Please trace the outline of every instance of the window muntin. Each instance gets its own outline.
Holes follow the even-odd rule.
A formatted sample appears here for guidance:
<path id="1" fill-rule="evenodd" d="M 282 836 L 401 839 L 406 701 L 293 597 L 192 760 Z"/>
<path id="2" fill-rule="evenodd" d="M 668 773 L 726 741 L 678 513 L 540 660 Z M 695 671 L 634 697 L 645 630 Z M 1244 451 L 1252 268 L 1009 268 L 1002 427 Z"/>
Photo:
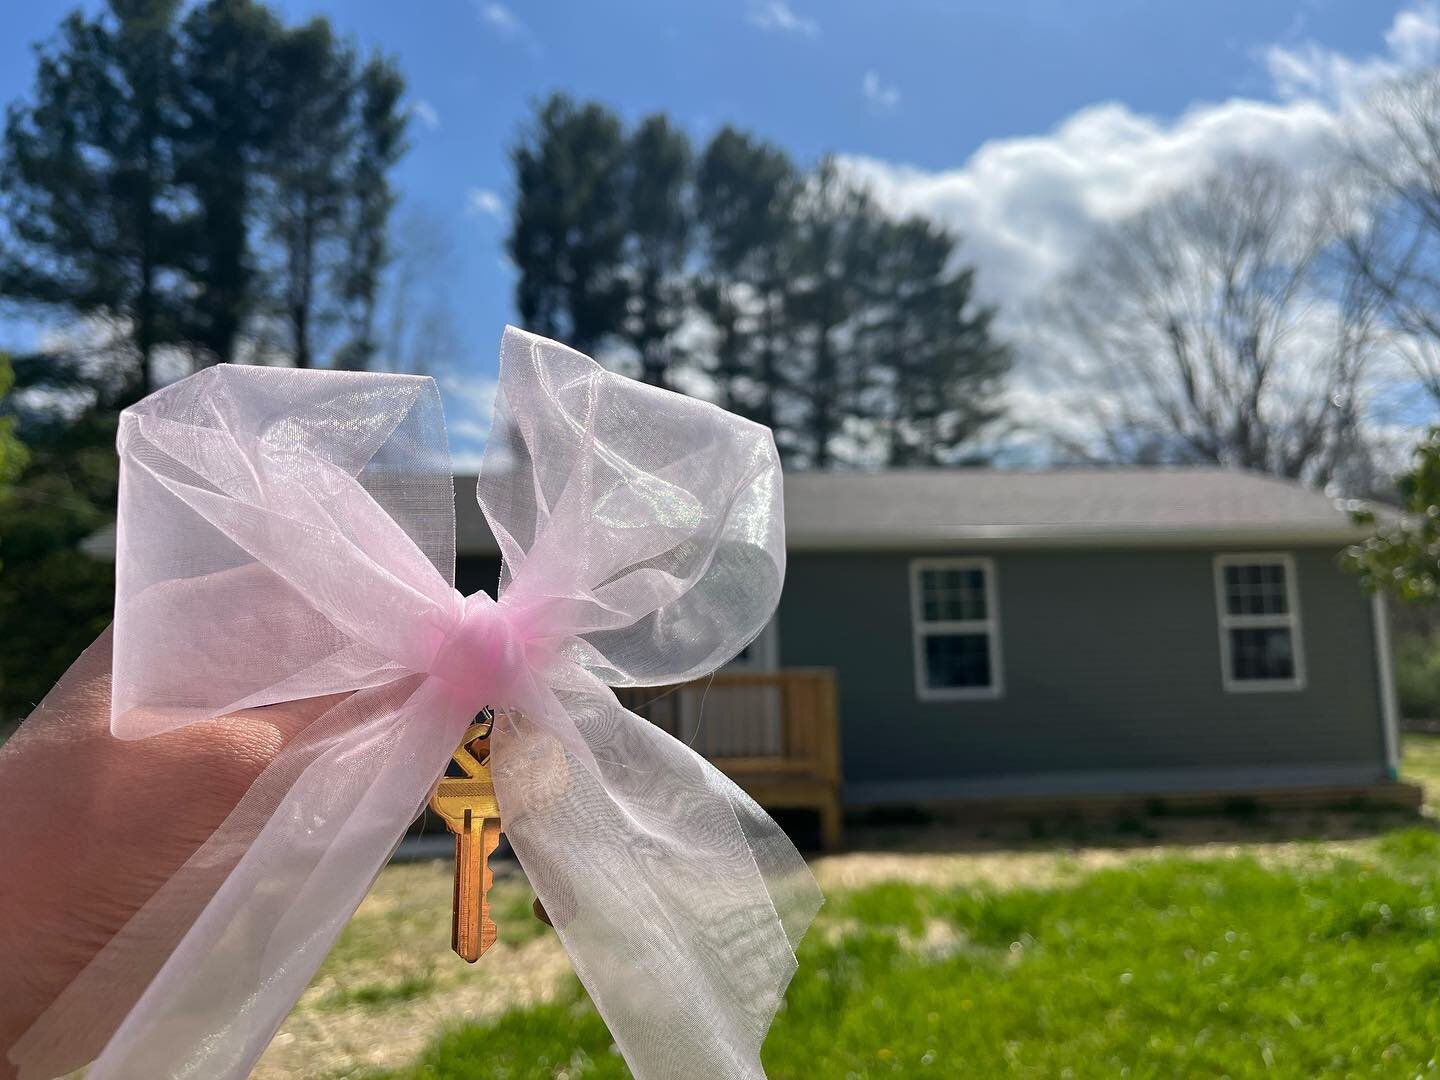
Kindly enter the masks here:
<path id="1" fill-rule="evenodd" d="M 990 559 L 916 559 L 911 566 L 912 612 L 917 696 L 922 700 L 940 700 L 999 697 L 1002 689 L 994 565 Z"/>
<path id="2" fill-rule="evenodd" d="M 1293 563 L 1289 555 L 1255 554 L 1219 556 L 1216 560 L 1216 585 L 1221 639 L 1222 677 L 1225 688 L 1231 691 L 1299 689 L 1304 684 L 1299 615 L 1299 601 Z"/>
<path id="3" fill-rule="evenodd" d="M 1228 563 L 1222 567 L 1227 615 L 1235 616 L 1262 615 L 1282 615 L 1288 613 L 1288 592 L 1284 565 L 1278 562 L 1270 563 Z"/>

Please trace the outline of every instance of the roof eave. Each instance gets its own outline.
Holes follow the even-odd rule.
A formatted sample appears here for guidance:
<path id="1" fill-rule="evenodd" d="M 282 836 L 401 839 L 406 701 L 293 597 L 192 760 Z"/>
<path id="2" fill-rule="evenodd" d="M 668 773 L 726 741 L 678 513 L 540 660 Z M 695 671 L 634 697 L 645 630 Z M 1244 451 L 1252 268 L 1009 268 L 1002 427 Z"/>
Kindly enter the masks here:
<path id="1" fill-rule="evenodd" d="M 966 547 L 1022 548 L 1231 547 L 1249 545 L 1341 547 L 1364 540 L 1369 533 L 1363 528 L 1345 524 L 1321 526 L 1125 526 L 1105 525 L 1083 526 L 970 526 L 887 533 L 878 529 L 856 534 L 790 532 L 786 541 L 789 551 L 938 550 Z"/>
<path id="2" fill-rule="evenodd" d="M 1365 540 L 1368 530 L 1351 525 L 1307 526 L 1142 527 L 1103 525 L 1058 528 L 1053 526 L 972 526 L 889 532 L 878 530 L 853 533 L 814 533 L 791 529 L 786 540 L 789 552 L 904 551 L 930 551 L 963 548 L 1018 549 L 1193 547 L 1279 546 L 1342 547 Z M 468 556 L 499 556 L 499 548 L 488 535 L 462 538 L 457 553 Z"/>

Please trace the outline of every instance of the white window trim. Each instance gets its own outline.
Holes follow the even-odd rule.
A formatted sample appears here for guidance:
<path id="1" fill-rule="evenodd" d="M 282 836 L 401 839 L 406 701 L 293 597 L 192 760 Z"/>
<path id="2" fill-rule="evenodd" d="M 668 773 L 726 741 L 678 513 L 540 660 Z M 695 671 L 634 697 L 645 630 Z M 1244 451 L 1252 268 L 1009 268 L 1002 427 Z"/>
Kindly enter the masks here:
<path id="1" fill-rule="evenodd" d="M 1382 726 L 1387 766 L 1391 779 L 1397 778 L 1400 758 L 1398 729 L 1399 725 L 1399 714 L 1389 630 L 1389 617 L 1386 596 L 1378 591 L 1372 594 L 1372 615 L 1377 666 L 1380 674 L 1381 688 Z"/>
<path id="2" fill-rule="evenodd" d="M 1002 697 L 1004 691 L 996 567 L 993 559 L 982 557 L 913 559 L 910 564 L 912 624 L 912 646 L 916 695 L 920 701 L 988 700 Z M 991 681 L 991 686 L 938 688 L 928 686 L 925 676 L 925 638 L 933 634 L 953 634 L 958 633 L 982 633 L 986 635 Z M 978 569 L 984 571 L 987 618 L 982 620 L 960 620 L 929 622 L 924 620 L 922 572 L 928 569 Z"/>
<path id="3" fill-rule="evenodd" d="M 1246 552 L 1217 555 L 1214 561 L 1214 575 L 1222 670 L 1222 683 L 1225 691 L 1233 693 L 1268 692 L 1290 692 L 1303 690 L 1307 684 L 1302 632 L 1301 603 L 1293 556 L 1283 552 Z M 1284 627 L 1290 630 L 1294 660 L 1294 677 L 1290 679 L 1234 679 L 1230 635 L 1230 629 Z M 1225 568 L 1237 566 L 1280 565 L 1284 571 L 1287 606 L 1287 615 L 1234 615 L 1229 613 L 1225 585 Z"/>
<path id="4" fill-rule="evenodd" d="M 723 667 L 724 671 L 770 672 L 778 669 L 779 648 L 778 641 L 778 611 L 754 639 L 749 644 L 752 648 L 751 656 L 742 660 L 739 654 Z"/>

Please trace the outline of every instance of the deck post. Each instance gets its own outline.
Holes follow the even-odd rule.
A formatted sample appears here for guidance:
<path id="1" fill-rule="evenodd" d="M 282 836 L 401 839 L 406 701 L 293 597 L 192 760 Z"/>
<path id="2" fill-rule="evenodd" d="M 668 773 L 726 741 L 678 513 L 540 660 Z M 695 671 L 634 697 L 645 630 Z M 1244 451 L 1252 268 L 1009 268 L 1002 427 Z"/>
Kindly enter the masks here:
<path id="1" fill-rule="evenodd" d="M 763 672 L 721 672 L 708 679 L 672 688 L 615 688 L 622 705 L 674 735 L 680 735 L 677 720 L 684 694 L 703 701 L 703 734 L 694 747 L 763 807 L 767 809 L 807 809 L 817 813 L 821 847 L 830 851 L 840 846 L 843 838 L 843 809 L 840 799 L 841 778 L 835 672 L 830 669 L 785 669 Z M 774 693 L 779 709 L 779 746 L 769 743 L 753 744 L 757 691 Z"/>

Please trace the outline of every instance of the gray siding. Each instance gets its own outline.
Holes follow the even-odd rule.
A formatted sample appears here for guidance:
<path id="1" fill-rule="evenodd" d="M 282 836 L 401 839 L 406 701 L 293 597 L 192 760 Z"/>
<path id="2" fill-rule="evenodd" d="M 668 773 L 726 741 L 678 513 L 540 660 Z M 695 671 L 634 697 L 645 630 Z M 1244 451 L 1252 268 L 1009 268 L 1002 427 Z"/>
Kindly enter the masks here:
<path id="1" fill-rule="evenodd" d="M 496 595 L 501 563 L 499 556 L 459 556 L 457 560 L 455 586 L 467 596 L 481 589 L 492 596 Z"/>
<path id="2" fill-rule="evenodd" d="M 1303 690 L 1228 694 L 1222 687 L 1212 550 L 1075 551 L 995 553 L 1005 690 L 1001 699 L 921 702 L 915 692 L 908 556 L 901 554 L 796 554 L 790 562 L 778 624 L 782 666 L 834 666 L 838 671 L 846 796 L 855 801 L 884 801 L 885 793 L 926 795 L 1093 789 L 1161 790 L 1221 786 L 1227 776 L 1248 784 L 1374 780 L 1386 774 L 1385 748 L 1369 601 L 1326 550 L 1294 550 L 1308 682 Z"/>
<path id="3" fill-rule="evenodd" d="M 957 795 L 1238 788 L 1304 783 L 1368 782 L 1384 777 L 1387 767 L 1370 603 L 1328 550 L 1288 549 L 1295 559 L 1307 680 L 1304 690 L 1228 693 L 1222 685 L 1212 550 L 1090 550 L 993 552 L 977 549 L 925 553 L 925 557 L 988 555 L 995 561 L 1005 691 L 999 700 L 921 702 L 915 692 L 907 554 L 792 554 L 778 616 L 780 664 L 837 669 L 846 800 L 859 803 Z M 499 559 L 465 557 L 456 570 L 461 591 L 494 590 Z"/>

